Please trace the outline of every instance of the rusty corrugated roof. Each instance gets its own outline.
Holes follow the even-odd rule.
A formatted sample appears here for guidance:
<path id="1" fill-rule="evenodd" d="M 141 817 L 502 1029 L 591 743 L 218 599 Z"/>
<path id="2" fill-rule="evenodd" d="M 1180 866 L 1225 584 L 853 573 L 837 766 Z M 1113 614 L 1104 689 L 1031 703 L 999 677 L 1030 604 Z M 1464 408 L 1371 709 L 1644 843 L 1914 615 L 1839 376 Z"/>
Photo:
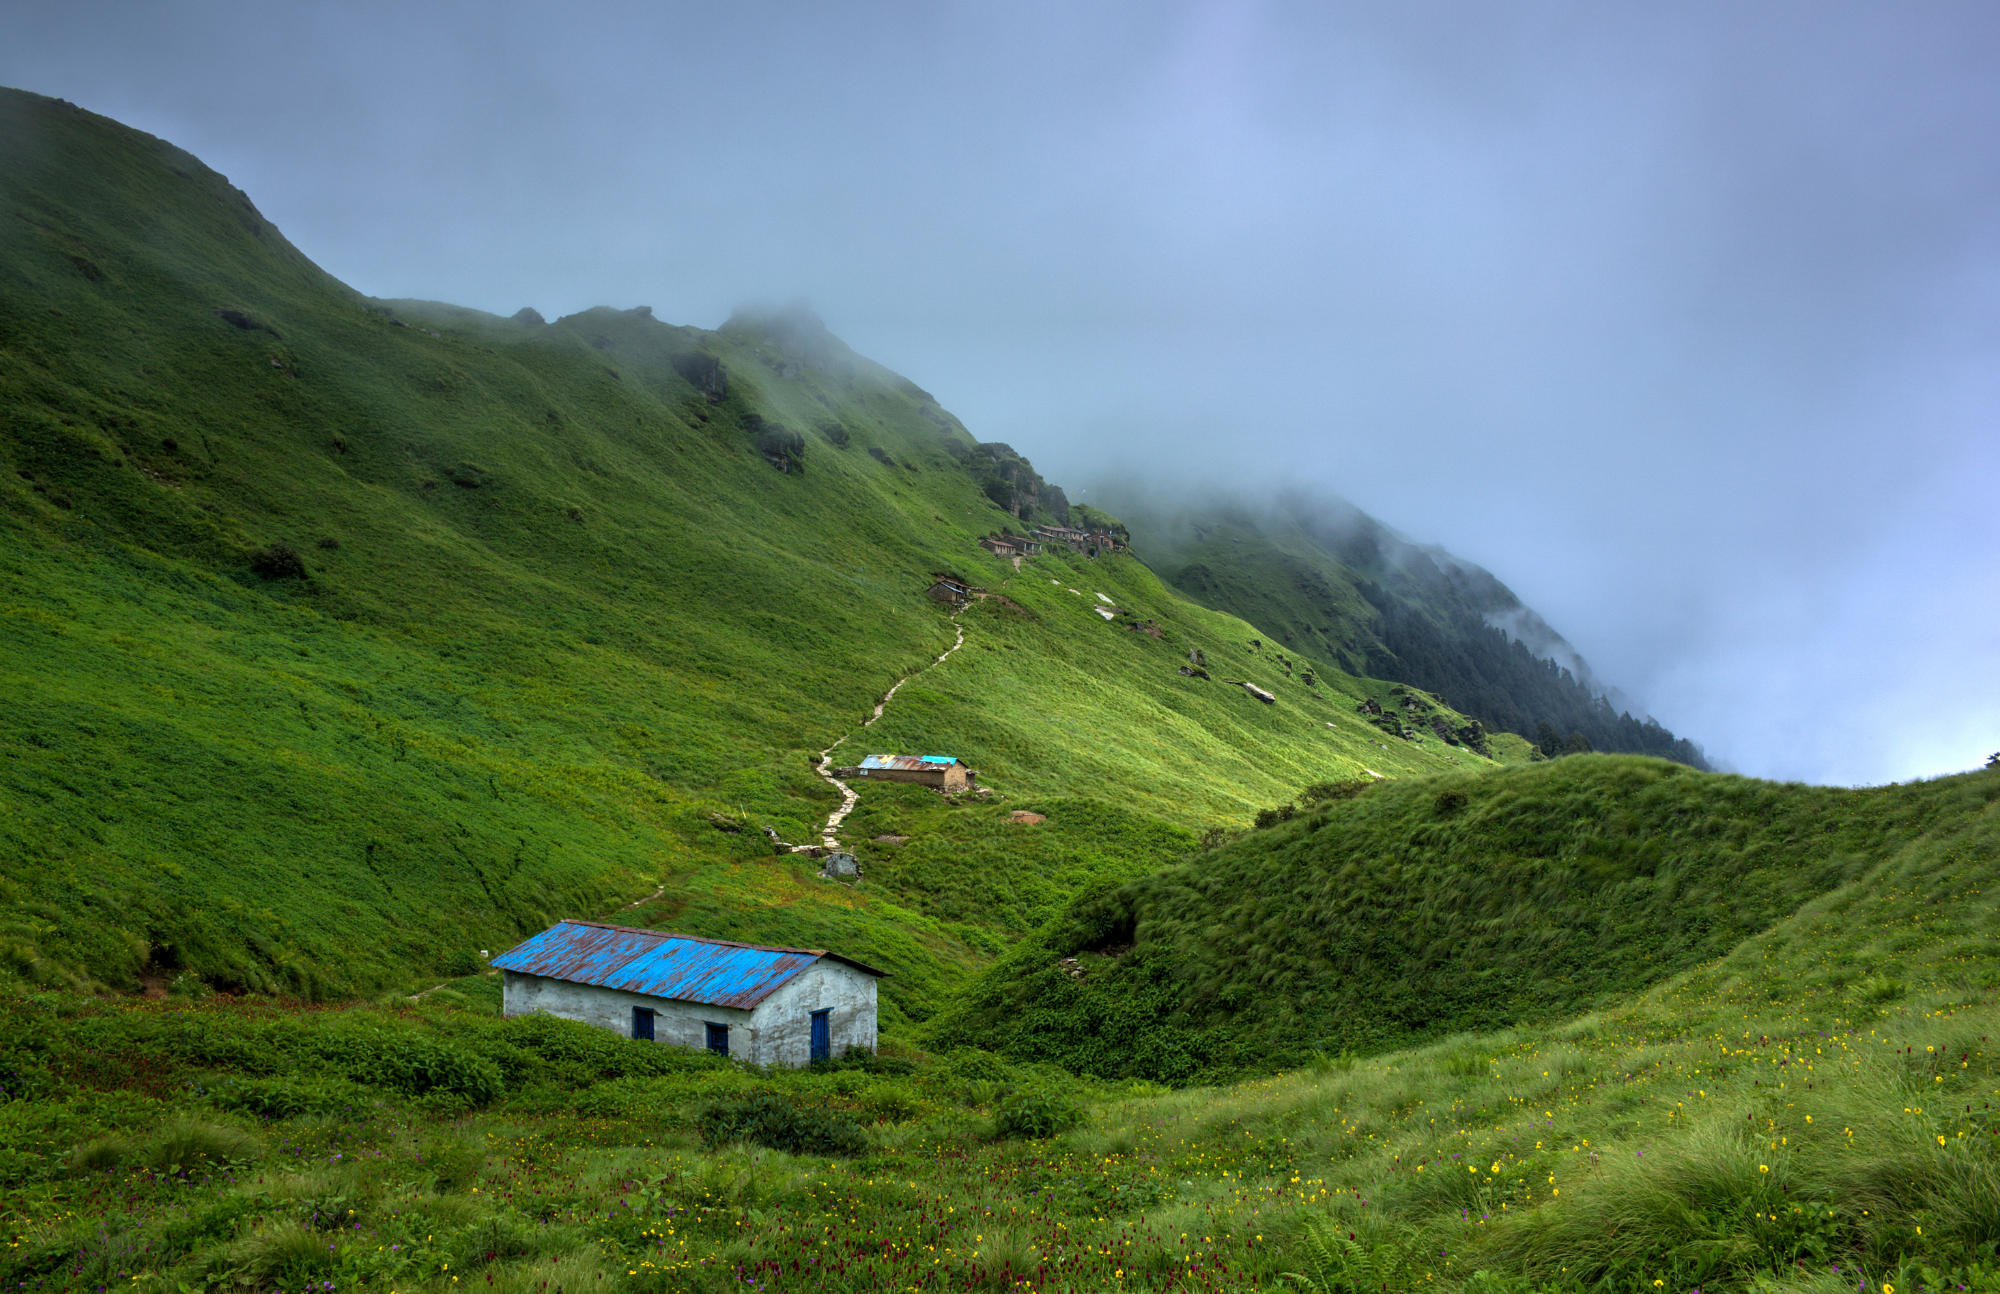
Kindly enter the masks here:
<path id="1" fill-rule="evenodd" d="M 886 973 L 826 950 L 757 946 L 593 922 L 565 920 L 495 958 L 489 963 L 495 968 L 675 1000 L 749 1010 L 817 960 L 829 957 L 875 976 L 886 977 Z"/>
<path id="2" fill-rule="evenodd" d="M 859 767 L 866 769 L 890 769 L 904 771 L 935 771 L 959 762 L 956 757 L 939 756 L 870 755 L 862 760 Z"/>

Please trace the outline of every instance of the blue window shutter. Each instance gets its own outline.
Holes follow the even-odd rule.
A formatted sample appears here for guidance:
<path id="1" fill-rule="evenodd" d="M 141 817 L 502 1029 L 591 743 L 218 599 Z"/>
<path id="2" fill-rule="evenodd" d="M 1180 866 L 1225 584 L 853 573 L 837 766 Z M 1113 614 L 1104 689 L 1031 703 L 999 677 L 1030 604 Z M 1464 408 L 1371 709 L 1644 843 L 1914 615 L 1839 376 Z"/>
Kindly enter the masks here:
<path id="1" fill-rule="evenodd" d="M 634 1007 L 633 1011 L 632 1038 L 640 1040 L 654 1040 L 654 1013 L 651 1009 Z"/>
<path id="2" fill-rule="evenodd" d="M 712 1023 L 706 1024 L 706 1045 L 708 1050 L 723 1055 L 729 1054 L 729 1030 L 727 1025 Z"/>

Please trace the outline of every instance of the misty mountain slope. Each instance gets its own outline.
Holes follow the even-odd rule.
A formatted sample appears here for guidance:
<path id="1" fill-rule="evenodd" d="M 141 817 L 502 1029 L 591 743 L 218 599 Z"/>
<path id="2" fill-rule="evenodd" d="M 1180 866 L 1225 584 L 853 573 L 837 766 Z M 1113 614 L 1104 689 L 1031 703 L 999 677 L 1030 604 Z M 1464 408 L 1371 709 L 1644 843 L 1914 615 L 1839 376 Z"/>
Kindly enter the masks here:
<path id="1" fill-rule="evenodd" d="M 170 145 L 53 100 L 6 91 L 0 105 L 0 683 L 17 703 L 0 710 L 0 969 L 33 980 L 131 987 L 191 970 L 225 986 L 323 996 L 406 986 L 564 915 L 604 916 L 660 891 L 622 918 L 748 941 L 836 947 L 890 969 L 885 1020 L 920 1019 L 1026 926 L 1012 895 L 1045 915 L 1081 888 L 1126 880 L 1172 862 L 1216 819 L 1239 821 L 1308 782 L 1485 766 L 1438 736 L 1394 742 L 1352 712 L 1363 696 L 1394 703 L 1391 684 L 1305 669 L 1240 620 L 1180 599 L 1130 556 L 1047 555 L 1018 571 L 976 546 L 981 535 L 1061 511 L 1060 495 L 1007 447 L 982 446 L 917 386 L 852 353 L 808 315 L 743 316 L 712 332 L 668 325 L 643 310 L 592 309 L 558 321 L 361 297 L 309 263 L 225 181 Z M 1009 800 L 915 815 L 922 830 L 898 856 L 861 840 L 870 875 L 858 890 L 818 881 L 810 859 L 774 856 L 761 828 L 804 842 L 838 799 L 809 767 L 813 753 L 854 730 L 881 694 L 954 641 L 951 618 L 922 592 L 941 570 L 998 592 L 962 615 L 968 647 L 910 685 L 860 745 L 964 756 Z M 1006 815 L 1019 798 L 1052 808 L 1028 849 Z M 986 858 L 972 887 L 936 859 Z M 1191 649 L 1206 652 L 1212 680 L 1179 675 Z"/>
<path id="2" fill-rule="evenodd" d="M 1861 915 L 1907 881 L 1913 858 L 1950 864 L 1970 880 L 1991 875 L 2000 774 L 1989 771 L 1923 783 L 1854 790 L 1751 781 L 1642 757 L 1589 755 L 1463 778 L 1386 783 L 1196 856 L 1186 865 L 1081 899 L 988 970 L 930 1035 L 940 1047 L 975 1040 L 1020 1060 L 1050 1061 L 1081 1072 L 1172 1081 L 1301 1063 L 1312 1051 L 1383 1050 L 1450 1033 L 1561 1018 L 1722 956 L 1818 896 L 1874 875 L 1886 879 L 1839 905 Z M 1825 922 L 1810 937 L 1851 980 L 1874 970 L 1839 959 Z"/>
<path id="3" fill-rule="evenodd" d="M 1570 645 L 1488 571 L 1431 546 L 1413 544 L 1342 500 L 1285 496 L 1262 505 L 1237 500 L 1175 510 L 1112 495 L 1143 557 L 1176 589 L 1199 602 L 1264 626 L 1286 646 L 1355 674 L 1403 680 L 1437 694 L 1495 731 L 1511 732 L 1535 742 L 1545 723 L 1561 738 L 1580 732 L 1597 750 L 1656 755 L 1702 769 L 1708 766 L 1700 748 L 1649 720 L 1618 711 Z"/>

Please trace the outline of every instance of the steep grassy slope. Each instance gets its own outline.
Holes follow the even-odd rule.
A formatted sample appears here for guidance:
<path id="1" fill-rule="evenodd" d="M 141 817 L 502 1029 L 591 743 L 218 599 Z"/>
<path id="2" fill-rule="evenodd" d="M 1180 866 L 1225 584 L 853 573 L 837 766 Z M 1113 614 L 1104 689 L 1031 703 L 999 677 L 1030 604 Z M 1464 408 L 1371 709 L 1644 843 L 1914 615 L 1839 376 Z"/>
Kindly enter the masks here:
<path id="1" fill-rule="evenodd" d="M 1412 543 L 1342 500 L 1291 495 L 1260 503 L 1221 501 L 1175 509 L 1144 498 L 1131 498 L 1125 514 L 1141 550 L 1172 587 L 1201 603 L 1260 624 L 1290 649 L 1346 671 L 1399 679 L 1442 696 L 1490 728 L 1536 741 L 1546 727 L 1559 741 L 1579 733 L 1597 750 L 1659 756 L 1706 769 L 1701 749 L 1650 720 L 1619 711 L 1570 645 L 1492 574 L 1437 547 Z"/>
<path id="2" fill-rule="evenodd" d="M 132 987 L 191 970 L 223 986 L 323 996 L 405 987 L 563 915 L 626 913 L 725 938 L 836 946 L 891 969 L 888 1023 L 929 1014 L 952 983 L 1028 925 L 1082 884 L 1127 879 L 1173 860 L 1210 820 L 1241 819 L 1301 780 L 1462 768 L 1476 758 L 1435 739 L 1386 751 L 1351 703 L 1389 687 L 1323 672 L 1310 687 L 1243 622 L 1181 602 L 1130 557 L 1052 558 L 1017 573 L 974 541 L 1057 499 L 1018 457 L 987 453 L 921 389 L 851 352 L 808 316 L 736 320 L 710 333 L 607 307 L 546 324 L 428 303 L 367 301 L 313 267 L 228 182 L 176 148 L 54 100 L 0 93 L 0 687 L 19 702 L 0 711 L 0 969 L 34 980 Z M 1036 854 L 1013 852 L 1006 805 L 939 808 L 901 857 L 984 849 L 999 890 L 948 901 L 939 867 L 893 866 L 886 846 L 858 889 L 819 882 L 809 861 L 773 857 L 759 828 L 806 841 L 838 798 L 809 768 L 813 753 L 853 730 L 888 687 L 953 643 L 957 626 L 921 592 L 943 570 L 1002 592 L 961 615 L 968 647 L 906 689 L 867 742 L 965 756 L 1006 796 L 1099 800 L 1047 815 Z M 1211 683 L 1175 673 L 1191 645 L 1229 660 Z M 1248 679 L 1278 694 L 1268 707 L 1222 678 Z"/>
<path id="3" fill-rule="evenodd" d="M 1314 1051 L 1375 1050 L 1458 1030 L 1556 1018 L 1718 956 L 1811 898 L 1857 878 L 1933 831 L 1962 832 L 2000 795 L 2000 774 L 1856 791 L 1762 783 L 1629 756 L 1584 756 L 1481 776 L 1383 785 L 1203 854 L 1184 866 L 1081 901 L 993 967 L 931 1036 L 941 1045 L 966 1041 L 1092 1073 L 1182 1081 L 1206 1071 L 1293 1064 Z"/>

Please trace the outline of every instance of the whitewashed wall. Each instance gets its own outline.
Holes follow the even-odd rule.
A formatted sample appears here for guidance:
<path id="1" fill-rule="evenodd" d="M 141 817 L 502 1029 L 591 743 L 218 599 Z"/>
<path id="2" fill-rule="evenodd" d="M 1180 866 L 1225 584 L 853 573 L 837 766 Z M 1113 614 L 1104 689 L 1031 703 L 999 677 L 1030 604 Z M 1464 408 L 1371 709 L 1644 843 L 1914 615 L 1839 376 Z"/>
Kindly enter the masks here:
<path id="1" fill-rule="evenodd" d="M 877 1039 L 875 978 L 839 962 L 822 959 L 796 976 L 751 1011 L 689 1003 L 511 971 L 504 974 L 503 1015 L 512 1017 L 539 1011 L 609 1029 L 630 1038 L 633 1008 L 653 1009 L 655 1042 L 705 1049 L 707 1023 L 723 1024 L 730 1028 L 730 1055 L 756 1063 L 800 1067 L 810 1062 L 810 1014 L 828 1008 L 831 1049 L 836 1057 L 851 1046 L 874 1048 Z"/>

